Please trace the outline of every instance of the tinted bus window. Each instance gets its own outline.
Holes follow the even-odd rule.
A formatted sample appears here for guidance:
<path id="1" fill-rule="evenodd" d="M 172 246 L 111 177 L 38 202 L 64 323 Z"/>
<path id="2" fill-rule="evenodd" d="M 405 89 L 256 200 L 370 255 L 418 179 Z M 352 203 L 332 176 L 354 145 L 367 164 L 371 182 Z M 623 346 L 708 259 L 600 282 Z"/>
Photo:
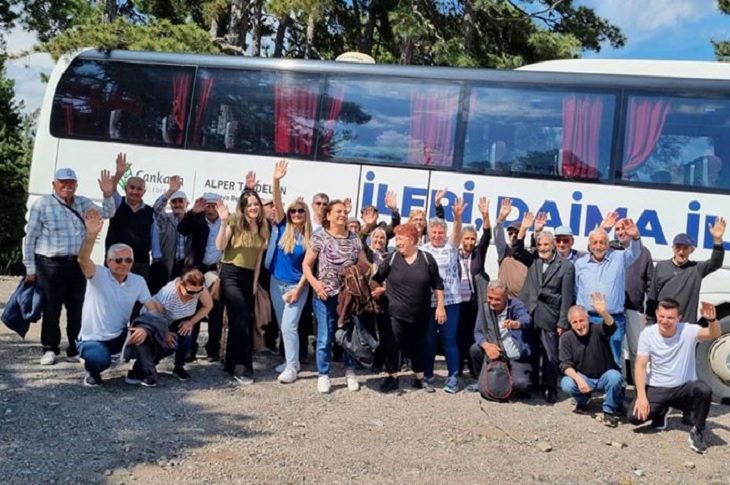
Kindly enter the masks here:
<path id="1" fill-rule="evenodd" d="M 320 122 L 322 128 L 321 153 L 324 158 L 344 159 L 441 167 L 451 167 L 453 163 L 457 114 L 459 102 L 460 86 L 455 83 L 438 83 L 427 80 L 404 81 L 370 77 L 343 77 L 330 77 Z"/>
<path id="2" fill-rule="evenodd" d="M 646 183 L 682 185 L 692 187 L 730 188 L 730 138 L 727 133 L 730 122 L 730 101 L 723 99 L 685 98 L 662 96 L 628 96 L 622 174 L 625 180 Z"/>
<path id="3" fill-rule="evenodd" d="M 185 141 L 185 128 L 188 116 L 194 68 L 147 65 L 129 63 L 76 60 L 62 76 L 55 93 L 51 121 L 51 133 L 56 137 L 73 138 L 182 147 Z"/>
<path id="4" fill-rule="evenodd" d="M 615 95 L 582 93 L 524 88 L 512 88 L 475 86 L 471 93 L 465 140 L 463 166 L 470 169 L 509 173 L 555 176 L 595 179 L 605 179 L 609 172 L 615 111 Z"/>
<path id="5" fill-rule="evenodd" d="M 199 149 L 232 152 L 304 156 L 312 156 L 316 137 L 316 124 L 320 90 L 320 77 L 285 73 L 214 69 L 199 70 L 196 86 L 195 104 L 190 130 L 190 147 Z"/>

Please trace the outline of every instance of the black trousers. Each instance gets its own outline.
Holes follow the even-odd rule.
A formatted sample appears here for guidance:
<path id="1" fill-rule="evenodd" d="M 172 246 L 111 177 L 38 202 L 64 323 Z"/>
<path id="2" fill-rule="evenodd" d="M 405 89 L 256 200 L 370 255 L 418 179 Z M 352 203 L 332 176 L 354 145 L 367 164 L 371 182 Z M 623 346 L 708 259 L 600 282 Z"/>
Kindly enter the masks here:
<path id="1" fill-rule="evenodd" d="M 223 305 L 222 301 L 220 300 L 214 302 L 214 304 L 207 318 L 208 320 L 208 341 L 205 346 L 207 357 L 219 357 L 220 353 L 222 333 L 222 327 Z"/>
<path id="2" fill-rule="evenodd" d="M 538 348 L 533 358 L 533 381 L 535 389 L 541 385 L 542 389 L 557 392 L 558 380 L 560 376 L 559 361 L 559 337 L 556 331 L 549 330 L 541 328 L 536 328 Z"/>
<path id="3" fill-rule="evenodd" d="M 254 298 L 253 294 L 254 274 L 253 270 L 238 267 L 229 263 L 222 263 L 220 272 L 221 298 L 228 315 L 228 334 L 224 367 L 225 371 L 232 374 L 238 373 L 250 378 L 253 374 L 252 350 L 253 346 L 253 322 Z"/>
<path id="4" fill-rule="evenodd" d="M 694 425 L 699 431 L 704 430 L 711 404 L 712 390 L 710 386 L 699 380 L 686 383 L 680 386 L 669 388 L 646 386 L 646 392 L 650 407 L 650 414 L 646 420 L 641 420 L 633 414 L 636 401 L 636 397 L 627 411 L 628 420 L 633 424 L 637 425 L 649 420 L 662 416 L 667 412 L 669 407 L 673 407 L 684 412 L 689 411 L 693 412 Z"/>
<path id="5" fill-rule="evenodd" d="M 52 351 L 59 355 L 61 339 L 60 318 L 62 307 L 65 306 L 67 314 L 66 334 L 68 341 L 67 356 L 72 357 L 77 355 L 76 342 L 81 326 L 81 317 L 86 285 L 86 280 L 76 259 L 51 259 L 36 255 L 35 259 L 37 271 L 37 284 L 44 294 L 43 315 L 41 330 L 41 343 L 43 347 L 43 352 Z"/>
<path id="6" fill-rule="evenodd" d="M 513 390 L 520 394 L 529 394 L 532 386 L 532 362 L 528 359 L 509 359 L 509 363 L 513 386 Z M 472 361 L 474 368 L 480 371 L 486 354 L 482 347 L 476 344 L 471 345 L 470 352 Z"/>
<path id="7" fill-rule="evenodd" d="M 400 368 L 400 351 L 411 357 L 411 368 L 414 373 L 424 373 L 425 361 L 425 351 L 428 326 L 428 321 L 420 322 L 408 322 L 390 314 L 389 318 L 378 319 L 378 329 L 380 337 L 380 346 L 383 350 L 383 354 L 386 370 L 389 374 L 396 374 Z"/>
<path id="8" fill-rule="evenodd" d="M 458 368 L 459 374 L 463 373 L 465 363 L 472 377 L 477 377 L 478 369 L 474 369 L 470 353 L 470 349 L 474 342 L 474 329 L 478 311 L 478 299 L 476 295 L 472 294 L 471 300 L 460 304 L 459 315 L 459 319 L 457 331 L 457 344 L 459 352 L 459 364 Z"/>

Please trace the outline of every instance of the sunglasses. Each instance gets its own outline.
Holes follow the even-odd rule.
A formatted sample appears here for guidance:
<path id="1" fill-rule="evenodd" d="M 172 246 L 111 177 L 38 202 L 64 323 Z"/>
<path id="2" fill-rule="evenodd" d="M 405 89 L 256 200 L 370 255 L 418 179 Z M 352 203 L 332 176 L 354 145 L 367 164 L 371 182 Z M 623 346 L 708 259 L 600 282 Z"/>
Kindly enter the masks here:
<path id="1" fill-rule="evenodd" d="M 185 291 L 188 295 L 193 295 L 201 293 L 204 291 L 204 288 L 200 288 L 199 290 L 192 290 L 184 286 L 183 287 Z"/>
<path id="2" fill-rule="evenodd" d="M 327 202 L 314 202 L 313 205 L 327 205 Z"/>
<path id="3" fill-rule="evenodd" d="M 128 257 L 126 258 L 118 258 L 110 259 L 110 261 L 112 261 L 116 263 L 117 264 L 123 264 L 121 263 L 131 264 L 134 262 L 133 258 Z"/>
<path id="4" fill-rule="evenodd" d="M 297 208 L 295 209 L 291 209 L 288 211 L 290 215 L 291 214 L 304 214 L 305 212 L 305 210 L 301 208 Z"/>
<path id="5" fill-rule="evenodd" d="M 556 243 L 569 243 L 571 242 L 571 238 L 567 237 L 556 237 L 555 240 Z"/>

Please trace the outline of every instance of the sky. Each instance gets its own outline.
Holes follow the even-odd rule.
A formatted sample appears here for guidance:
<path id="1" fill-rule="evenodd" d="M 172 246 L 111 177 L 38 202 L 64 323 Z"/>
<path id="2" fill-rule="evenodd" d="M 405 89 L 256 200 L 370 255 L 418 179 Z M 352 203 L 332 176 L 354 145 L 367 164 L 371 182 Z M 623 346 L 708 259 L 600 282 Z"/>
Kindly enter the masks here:
<path id="1" fill-rule="evenodd" d="M 714 60 L 714 51 L 709 39 L 730 40 L 730 15 L 722 15 L 717 9 L 715 0 L 575 0 L 576 4 L 591 7 L 600 15 L 619 27 L 627 38 L 626 46 L 622 49 L 613 49 L 609 46 L 604 46 L 600 53 L 586 52 L 583 57 L 593 58 L 669 59 L 684 60 Z M 40 80 L 40 73 L 50 74 L 55 63 L 47 54 L 34 54 L 18 60 L 8 62 L 7 69 L 9 76 L 16 81 L 16 99 L 24 102 L 26 111 L 40 108 L 46 86 Z M 28 50 L 36 41 L 33 35 L 16 29 L 7 36 L 9 54 Z"/>

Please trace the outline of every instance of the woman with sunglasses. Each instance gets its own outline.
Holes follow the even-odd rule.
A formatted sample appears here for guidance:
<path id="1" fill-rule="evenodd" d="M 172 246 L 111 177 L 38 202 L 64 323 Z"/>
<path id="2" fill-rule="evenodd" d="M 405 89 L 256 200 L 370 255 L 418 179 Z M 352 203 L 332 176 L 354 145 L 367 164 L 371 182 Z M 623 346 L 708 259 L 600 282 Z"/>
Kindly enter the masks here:
<path id="1" fill-rule="evenodd" d="M 188 268 L 183 271 L 182 275 L 166 284 L 153 298 L 163 307 L 159 310 L 169 323 L 169 330 L 177 335 L 177 346 L 175 351 L 173 375 L 182 381 L 188 380 L 190 376 L 184 367 L 186 357 L 193 346 L 193 328 L 198 323 L 209 313 L 213 305 L 212 297 L 204 285 L 205 281 L 203 274 L 195 268 Z M 151 376 L 149 370 L 143 368 L 143 363 L 138 357 L 133 368 L 127 375 L 126 382 L 132 384 L 138 384 L 142 378 Z M 149 386 L 149 378 L 145 385 Z"/>
<path id="2" fill-rule="evenodd" d="M 254 298 L 263 254 L 267 246 L 269 231 L 259 195 L 251 189 L 246 189 L 239 198 L 235 214 L 230 214 L 225 202 L 219 199 L 217 209 L 222 224 L 216 240 L 217 249 L 223 251 L 220 273 L 221 297 L 228 316 L 228 334 L 224 366 L 224 370 L 232 375 L 241 384 L 248 385 L 253 383 L 252 335 L 253 327 Z M 246 179 L 255 179 L 255 175 L 249 174 Z"/>
<path id="3" fill-rule="evenodd" d="M 348 214 L 344 201 L 334 200 L 327 205 L 322 222 L 324 228 L 313 236 L 304 258 L 303 271 L 314 293 L 312 306 L 317 320 L 317 347 L 316 356 L 318 372 L 318 392 L 329 393 L 331 389 L 329 374 L 332 354 L 332 346 L 337 318 L 337 309 L 338 297 L 341 287 L 340 275 L 344 269 L 356 263 L 363 247 L 358 235 L 348 230 Z M 354 361 L 350 355 L 345 352 L 344 359 L 347 386 L 350 391 L 358 391 L 359 387 L 354 371 Z"/>
<path id="4" fill-rule="evenodd" d="M 272 275 L 270 287 L 270 293 L 277 319 L 280 325 L 285 357 L 285 363 L 275 368 L 279 372 L 278 381 L 285 384 L 295 382 L 300 368 L 298 323 L 309 292 L 309 286 L 303 273 L 302 266 L 312 235 L 311 221 L 308 208 L 301 197 L 297 199 L 284 210 L 280 187 L 281 180 L 287 175 L 288 163 L 282 159 L 275 166 L 273 179 L 273 194 L 275 211 L 274 230 L 267 254 L 266 261 Z"/>

